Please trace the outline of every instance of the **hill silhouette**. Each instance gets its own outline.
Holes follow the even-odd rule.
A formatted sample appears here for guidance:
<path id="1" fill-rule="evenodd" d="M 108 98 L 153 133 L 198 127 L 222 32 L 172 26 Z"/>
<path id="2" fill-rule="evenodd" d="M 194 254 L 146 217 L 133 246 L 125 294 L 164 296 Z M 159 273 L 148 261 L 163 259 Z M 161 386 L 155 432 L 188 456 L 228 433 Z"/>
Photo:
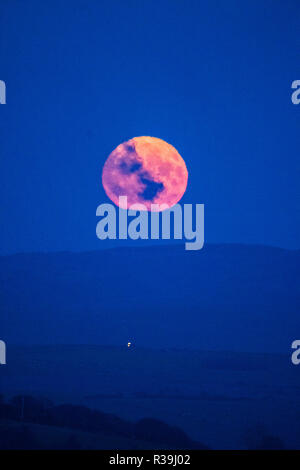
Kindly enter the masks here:
<path id="1" fill-rule="evenodd" d="M 55 405 L 47 399 L 34 397 L 27 395 L 17 395 L 7 402 L 0 396 L 0 449 L 24 449 L 53 448 L 53 436 L 49 440 L 49 431 L 45 436 L 45 426 L 52 429 L 52 434 L 60 439 L 60 447 L 65 449 L 88 448 L 96 443 L 89 441 L 86 434 L 98 436 L 98 448 L 103 448 L 103 439 L 108 448 L 115 448 L 116 444 L 124 448 L 138 448 L 146 445 L 147 448 L 194 449 L 208 449 L 204 445 L 189 438 L 186 433 L 177 427 L 169 425 L 159 420 L 147 418 L 134 422 L 126 421 L 115 415 L 106 413 L 83 406 L 69 404 Z M 58 431 L 62 428 L 69 432 L 62 434 Z M 75 434 L 78 430 L 81 434 Z"/>

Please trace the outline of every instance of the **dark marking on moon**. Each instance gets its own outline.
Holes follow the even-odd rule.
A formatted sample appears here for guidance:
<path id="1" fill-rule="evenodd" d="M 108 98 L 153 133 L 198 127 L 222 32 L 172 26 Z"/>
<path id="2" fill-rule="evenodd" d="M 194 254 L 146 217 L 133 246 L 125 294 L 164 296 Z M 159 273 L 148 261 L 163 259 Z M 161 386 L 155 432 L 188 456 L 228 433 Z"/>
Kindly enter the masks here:
<path id="1" fill-rule="evenodd" d="M 146 201 L 150 201 L 154 200 L 158 193 L 164 190 L 164 184 L 161 182 L 156 182 L 151 176 L 148 172 L 143 169 L 143 164 L 141 160 L 136 151 L 134 144 L 128 143 L 124 145 L 124 149 L 126 153 L 124 157 L 119 160 L 118 167 L 122 174 L 127 175 L 132 173 L 136 173 L 137 177 L 144 187 L 144 189 L 137 195 Z M 116 196 L 121 195 L 121 190 L 120 186 L 116 185 L 112 190 Z"/>
<path id="2" fill-rule="evenodd" d="M 144 191 L 140 193 L 139 192 L 139 196 L 143 197 L 144 200 L 153 200 L 159 192 L 163 191 L 164 187 L 164 184 L 160 182 L 156 182 L 152 179 L 148 177 L 148 175 L 144 174 L 140 175 L 140 180 L 145 187 Z"/>
<path id="3" fill-rule="evenodd" d="M 135 152 L 135 148 L 134 144 L 126 144 L 125 147 L 126 151 L 129 152 Z"/>
<path id="4" fill-rule="evenodd" d="M 142 166 L 143 165 L 139 162 L 136 162 L 134 163 L 130 166 L 129 171 L 132 173 L 138 171 Z"/>
<path id="5" fill-rule="evenodd" d="M 125 159 L 120 162 L 119 167 L 122 173 L 124 174 L 128 174 L 136 172 L 142 167 L 142 163 L 140 163 L 137 159 L 133 158 L 131 158 L 129 162 L 128 159 Z"/>
<path id="6" fill-rule="evenodd" d="M 141 160 L 136 152 L 134 144 L 130 144 L 126 143 L 128 144 L 124 144 L 124 146 L 126 153 L 125 157 L 120 160 L 119 164 L 119 168 L 122 173 L 126 175 L 129 175 L 130 173 L 134 173 L 141 169 L 142 168 L 142 164 Z"/>

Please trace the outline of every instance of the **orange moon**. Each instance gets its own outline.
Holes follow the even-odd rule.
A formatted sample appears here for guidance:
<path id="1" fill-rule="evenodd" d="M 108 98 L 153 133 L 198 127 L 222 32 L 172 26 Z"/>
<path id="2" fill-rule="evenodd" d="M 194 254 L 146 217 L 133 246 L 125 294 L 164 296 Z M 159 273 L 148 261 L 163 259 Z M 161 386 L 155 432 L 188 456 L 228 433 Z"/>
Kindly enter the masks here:
<path id="1" fill-rule="evenodd" d="M 142 204 L 150 211 L 163 210 L 159 208 L 150 208 L 154 204 L 166 204 L 170 207 L 176 204 L 182 197 L 187 187 L 188 173 L 184 160 L 173 146 L 163 140 L 153 137 L 144 136 L 140 137 L 135 137 L 121 144 L 113 150 L 107 159 L 104 165 L 102 175 L 102 184 L 107 195 L 115 204 L 119 206 L 119 196 L 127 196 L 127 205 L 128 207 L 134 204 Z"/>

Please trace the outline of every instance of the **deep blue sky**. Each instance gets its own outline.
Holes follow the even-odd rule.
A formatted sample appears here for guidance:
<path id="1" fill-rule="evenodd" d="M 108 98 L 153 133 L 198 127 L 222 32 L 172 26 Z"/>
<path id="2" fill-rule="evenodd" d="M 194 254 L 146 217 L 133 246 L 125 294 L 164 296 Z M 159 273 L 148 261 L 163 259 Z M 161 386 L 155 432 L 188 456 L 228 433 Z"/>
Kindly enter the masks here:
<path id="1" fill-rule="evenodd" d="M 293 105 L 290 98 L 292 81 L 300 78 L 300 2 L 296 0 L 228 0 L 224 1 L 162 0 L 68 0 L 0 0 L 0 78 L 7 84 L 7 105 L 0 107 L 1 130 L 0 165 L 0 254 L 27 251 L 69 250 L 88 250 L 102 247 L 95 234 L 96 207 L 107 199 L 101 185 L 102 166 L 109 153 L 121 142 L 135 136 L 148 135 L 159 137 L 173 144 L 185 159 L 189 172 L 189 184 L 183 202 L 205 203 L 205 242 L 218 243 L 228 242 L 257 243 L 292 248 L 300 248 L 299 191 L 300 106 Z"/>

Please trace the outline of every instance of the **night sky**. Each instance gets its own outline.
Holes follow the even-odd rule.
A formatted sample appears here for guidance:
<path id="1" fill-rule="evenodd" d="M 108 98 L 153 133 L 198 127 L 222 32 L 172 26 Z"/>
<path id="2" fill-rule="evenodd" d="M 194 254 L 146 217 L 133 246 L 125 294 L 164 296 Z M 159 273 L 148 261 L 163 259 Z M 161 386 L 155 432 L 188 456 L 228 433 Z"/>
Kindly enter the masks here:
<path id="1" fill-rule="evenodd" d="M 96 209 L 99 204 L 109 201 L 101 185 L 101 171 L 106 158 L 117 145 L 135 136 L 148 135 L 164 139 L 175 147 L 185 160 L 189 173 L 188 187 L 182 203 L 205 203 L 205 243 L 265 244 L 293 249 L 300 247 L 299 190 L 300 107 L 291 103 L 291 83 L 299 77 L 300 38 L 299 34 L 300 4 L 298 0 L 276 2 L 272 0 L 216 1 L 76 0 L 70 1 L 0 0 L 0 77 L 7 85 L 7 104 L 0 107 L 1 131 L 0 158 L 0 253 L 67 250 L 84 251 L 103 247 L 96 236 Z"/>

